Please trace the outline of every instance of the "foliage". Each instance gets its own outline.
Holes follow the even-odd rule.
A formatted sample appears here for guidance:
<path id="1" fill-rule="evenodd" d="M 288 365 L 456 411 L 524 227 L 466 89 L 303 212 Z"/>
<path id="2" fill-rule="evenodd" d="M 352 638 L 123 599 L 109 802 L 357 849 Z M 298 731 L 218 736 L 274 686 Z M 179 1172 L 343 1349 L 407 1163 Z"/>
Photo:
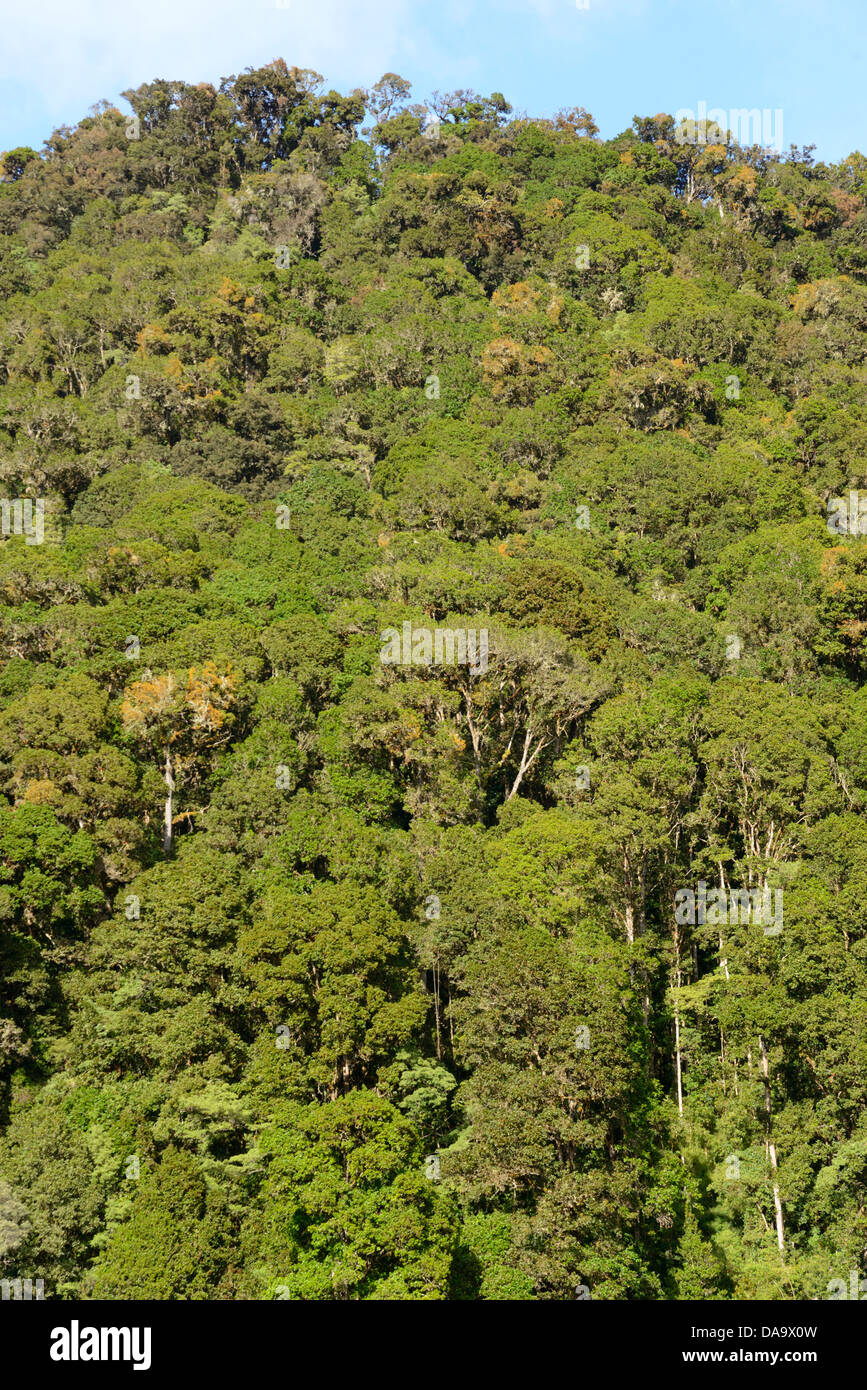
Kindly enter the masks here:
<path id="1" fill-rule="evenodd" d="M 867 488 L 867 186 L 864 156 L 818 165 L 810 154 L 682 143 L 663 112 L 606 141 L 581 105 L 547 119 L 515 115 L 502 93 L 436 92 L 422 105 L 398 73 L 345 95 L 281 59 L 212 84 L 157 80 L 125 94 L 132 116 L 104 103 L 75 127 L 0 158 L 0 464 L 4 504 L 0 588 L 0 1277 L 44 1278 L 51 1298 L 477 1300 L 815 1298 L 866 1265 L 867 835 L 867 552 L 857 490 Z M 747 892 L 783 901 L 781 932 L 739 911 Z M 726 912 L 678 913 L 679 894 L 724 894 Z M 40 540 L 15 523 L 15 499 L 44 506 Z"/>

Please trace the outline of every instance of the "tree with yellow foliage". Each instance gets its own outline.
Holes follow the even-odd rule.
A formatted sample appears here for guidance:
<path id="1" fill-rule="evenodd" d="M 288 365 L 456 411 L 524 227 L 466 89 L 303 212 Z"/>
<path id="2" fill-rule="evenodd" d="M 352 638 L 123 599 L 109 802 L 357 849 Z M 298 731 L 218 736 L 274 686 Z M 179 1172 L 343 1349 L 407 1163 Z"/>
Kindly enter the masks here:
<path id="1" fill-rule="evenodd" d="M 136 743 L 156 759 L 166 786 L 163 828 L 163 849 L 168 857 L 173 846 L 174 800 L 178 776 L 193 767 L 200 771 L 204 755 L 228 744 L 235 719 L 233 708 L 237 701 L 238 674 L 227 664 L 222 670 L 211 660 L 199 670 L 190 667 L 184 684 L 172 671 L 157 677 L 149 671 L 128 686 L 121 707 L 121 717 L 124 727 Z"/>

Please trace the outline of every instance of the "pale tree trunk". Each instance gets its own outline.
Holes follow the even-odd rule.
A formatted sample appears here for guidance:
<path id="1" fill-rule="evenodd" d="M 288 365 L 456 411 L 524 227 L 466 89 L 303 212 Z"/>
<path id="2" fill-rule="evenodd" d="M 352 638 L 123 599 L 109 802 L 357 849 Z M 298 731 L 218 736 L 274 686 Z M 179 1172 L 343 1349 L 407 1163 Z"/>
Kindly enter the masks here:
<path id="1" fill-rule="evenodd" d="M 771 1140 L 771 1099 L 768 1057 L 763 1038 L 759 1037 L 762 1071 L 764 1084 L 767 1133 L 766 1143 L 773 1177 L 773 1195 L 775 1212 L 777 1240 L 781 1261 L 785 1261 L 785 1248 L 783 1214 L 778 1185 L 776 1179 L 778 1166 L 775 1146 Z"/>
<path id="2" fill-rule="evenodd" d="M 730 979 L 730 975 L 722 932 L 720 930 L 718 937 L 720 963 L 727 983 Z M 726 1064 L 725 1049 L 725 1039 L 722 1027 L 721 1026 L 719 1031 L 720 1039 L 720 1052 L 723 1095 L 726 1095 L 726 1083 L 725 1068 Z M 733 1086 L 735 1097 L 739 1096 L 736 1058 L 733 1062 Z M 723 865 L 719 863 L 720 890 L 726 892 L 726 883 Z"/>
<path id="3" fill-rule="evenodd" d="M 718 934 L 721 967 L 724 972 L 727 983 L 730 978 L 728 967 L 727 958 L 724 953 L 724 943 L 721 930 Z M 720 884 L 719 884 L 721 891 L 726 892 L 726 883 L 723 865 L 719 863 Z"/>
<path id="4" fill-rule="evenodd" d="M 173 842 L 173 795 L 175 788 L 175 784 L 169 751 L 166 749 L 164 773 L 164 779 L 167 790 L 164 813 L 163 842 L 163 848 L 166 856 L 171 855 Z"/>
<path id="5" fill-rule="evenodd" d="M 472 745 L 476 786 L 476 797 L 477 809 L 481 815 L 482 780 L 481 751 L 482 732 L 475 720 L 471 691 L 468 683 L 459 687 L 464 703 L 465 715 Z"/>
<path id="6" fill-rule="evenodd" d="M 647 869 L 647 856 L 643 852 L 641 856 L 638 878 L 639 890 L 638 935 L 644 935 L 646 930 L 646 903 L 647 889 L 646 885 Z"/>
<path id="7" fill-rule="evenodd" d="M 680 955 L 680 933 L 676 924 L 674 933 L 675 955 L 675 985 L 674 1008 L 675 1034 L 675 1050 L 677 1095 L 679 1115 L 682 1119 L 683 1111 L 682 1063 L 680 1039 L 679 998 L 678 994 L 681 984 Z"/>
<path id="8" fill-rule="evenodd" d="M 511 800 L 517 793 L 526 773 L 533 765 L 540 754 L 548 745 L 550 740 L 541 737 L 532 755 L 530 751 L 533 735 L 532 725 L 527 727 L 518 773 L 505 800 Z"/>
<path id="9" fill-rule="evenodd" d="M 626 937 L 629 945 L 633 945 L 635 940 L 634 908 L 629 894 L 630 872 L 628 853 L 624 852 L 623 861 L 624 882 L 625 892 L 625 917 Z"/>
<path id="10" fill-rule="evenodd" d="M 682 1069 L 680 1042 L 679 1009 L 676 1001 L 675 1004 L 675 1042 L 676 1064 L 677 1094 L 679 1116 L 682 1118 L 683 1114 Z"/>

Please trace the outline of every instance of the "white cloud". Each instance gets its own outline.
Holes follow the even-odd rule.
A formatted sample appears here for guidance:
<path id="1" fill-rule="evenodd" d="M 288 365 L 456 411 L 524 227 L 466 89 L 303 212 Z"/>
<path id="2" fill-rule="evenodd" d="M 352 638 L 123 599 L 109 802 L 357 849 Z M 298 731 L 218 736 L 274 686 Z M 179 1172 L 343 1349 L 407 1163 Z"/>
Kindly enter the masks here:
<path id="1" fill-rule="evenodd" d="M 291 64 L 318 69 L 330 82 L 345 89 L 375 81 L 384 71 L 424 59 L 450 69 L 455 62 L 437 51 L 436 24 L 427 32 L 432 11 L 409 0 L 292 0 L 284 8 L 269 0 L 114 0 L 90 0 L 74 5 L 65 0 L 40 0 L 37 5 L 14 0 L 15 14 L 7 17 L 0 57 L 0 82 L 26 95 L 29 106 L 63 114 L 67 120 L 84 115 L 91 104 L 102 97 L 115 101 L 121 90 L 161 77 L 193 81 L 214 80 L 281 55 Z M 9 6 L 9 0 L 1 0 L 0 13 Z"/>

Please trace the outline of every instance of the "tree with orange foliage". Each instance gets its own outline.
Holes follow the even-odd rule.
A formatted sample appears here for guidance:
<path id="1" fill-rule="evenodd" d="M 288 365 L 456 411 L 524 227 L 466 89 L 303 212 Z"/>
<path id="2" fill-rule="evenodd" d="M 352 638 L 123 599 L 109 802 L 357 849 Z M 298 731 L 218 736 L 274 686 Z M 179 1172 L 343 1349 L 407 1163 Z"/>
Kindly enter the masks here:
<path id="1" fill-rule="evenodd" d="M 180 771 L 187 769 L 206 752 L 218 749 L 229 741 L 235 718 L 233 710 L 237 697 L 238 675 L 229 665 L 220 670 L 214 662 L 206 662 L 200 671 L 191 667 L 184 684 L 171 672 L 156 677 L 149 671 L 128 686 L 121 707 L 122 725 L 137 743 L 157 759 L 166 785 L 163 838 L 164 853 L 170 855 L 173 843 L 174 795 Z"/>

